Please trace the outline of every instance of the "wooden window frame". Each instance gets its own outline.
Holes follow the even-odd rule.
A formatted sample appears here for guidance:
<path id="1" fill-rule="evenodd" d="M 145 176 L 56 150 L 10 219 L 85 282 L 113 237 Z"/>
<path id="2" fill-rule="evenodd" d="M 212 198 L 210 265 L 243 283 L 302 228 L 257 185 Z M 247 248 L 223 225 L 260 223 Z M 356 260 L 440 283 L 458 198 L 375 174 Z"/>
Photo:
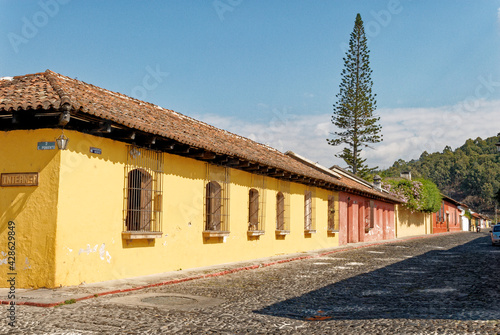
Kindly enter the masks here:
<path id="1" fill-rule="evenodd" d="M 311 234 L 316 233 L 315 220 L 314 216 L 315 212 L 314 200 L 315 200 L 313 189 L 307 188 L 304 193 L 304 234 Z"/>
<path id="2" fill-rule="evenodd" d="M 132 169 L 128 174 L 127 201 L 126 230 L 129 231 L 151 231 L 152 201 L 153 201 L 152 190 L 152 175 L 145 170 L 141 168 Z"/>
<path id="3" fill-rule="evenodd" d="M 277 237 L 281 236 L 285 236 L 290 234 L 290 184 L 288 181 L 278 180 L 278 189 L 276 195 L 276 226 L 275 233 Z M 279 197 L 281 193 L 282 197 Z"/>
<path id="4" fill-rule="evenodd" d="M 279 191 L 276 195 L 276 230 L 278 231 L 282 231 L 286 230 L 285 227 L 285 216 L 284 218 L 285 212 L 285 197 L 283 193 L 284 192 Z"/>
<path id="5" fill-rule="evenodd" d="M 205 226 L 205 230 L 214 231 L 221 231 L 222 221 L 222 188 L 218 182 L 214 181 L 211 181 L 206 184 L 205 194 L 206 200 L 205 213 L 206 217 Z"/>
<path id="6" fill-rule="evenodd" d="M 259 236 L 264 234 L 265 232 L 263 228 L 262 221 L 262 215 L 261 200 L 262 196 L 259 194 L 259 190 L 254 188 L 249 189 L 249 203 L 248 208 L 249 212 L 248 219 L 248 230 L 247 232 L 248 236 Z"/>
<path id="7" fill-rule="evenodd" d="M 364 201 L 365 215 L 365 221 L 364 223 L 365 231 L 367 234 L 370 230 L 375 228 L 375 222 L 376 208 L 374 200 L 366 200 Z"/>
<path id="8" fill-rule="evenodd" d="M 229 196 L 230 184 L 229 180 L 230 174 L 230 169 L 226 167 L 218 166 L 208 163 L 206 163 L 206 173 L 205 177 L 203 198 L 204 204 L 204 226 L 203 235 L 205 238 L 224 237 L 229 236 L 230 232 L 229 227 Z M 218 196 L 212 193 L 221 188 Z"/>
<path id="9" fill-rule="evenodd" d="M 266 208 L 266 176 L 256 174 L 252 174 L 251 179 L 251 188 L 249 189 L 248 208 L 249 213 L 248 218 L 248 224 L 247 235 L 250 237 L 256 237 L 265 234 Z"/>
<path id="10" fill-rule="evenodd" d="M 331 233 L 334 233 L 339 232 L 339 221 L 337 218 L 335 207 L 335 197 L 332 193 L 332 195 L 328 195 L 327 217 L 327 231 Z"/>

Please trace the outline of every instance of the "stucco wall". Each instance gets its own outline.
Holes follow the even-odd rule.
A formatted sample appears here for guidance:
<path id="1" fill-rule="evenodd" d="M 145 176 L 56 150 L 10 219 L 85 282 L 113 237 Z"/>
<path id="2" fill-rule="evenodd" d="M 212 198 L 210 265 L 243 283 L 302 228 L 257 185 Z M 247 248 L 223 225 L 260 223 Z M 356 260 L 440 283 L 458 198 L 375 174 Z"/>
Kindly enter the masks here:
<path id="1" fill-rule="evenodd" d="M 340 231 L 341 231 L 339 243 L 342 244 L 362 242 L 376 241 L 395 238 L 394 205 L 380 201 L 374 199 L 374 227 L 369 229 L 364 228 L 368 225 L 365 221 L 369 214 L 370 209 L 367 203 L 371 200 L 364 197 L 343 192 L 340 192 L 339 205 Z"/>
<path id="2" fill-rule="evenodd" d="M 396 237 L 401 237 L 418 235 L 431 234 L 432 217 L 431 213 L 416 212 L 412 212 L 408 209 L 400 205 L 395 206 L 396 228 Z"/>
<path id="3" fill-rule="evenodd" d="M 152 241 L 142 240 L 127 241 L 122 239 L 124 171 L 127 151 L 124 143 L 69 131 L 65 133 L 70 139 L 69 149 L 61 152 L 61 167 L 56 255 L 56 270 L 55 285 L 71 285 L 144 275 L 270 256 L 338 246 L 338 234 L 327 234 L 327 206 L 329 191 L 316 188 L 314 204 L 315 208 L 316 233 L 304 235 L 304 197 L 305 185 L 290 183 L 290 234 L 284 237 L 275 237 L 277 179 L 267 178 L 265 234 L 259 237 L 248 237 L 248 192 L 252 186 L 250 173 L 232 169 L 230 173 L 230 236 L 223 238 L 204 239 L 203 234 L 203 199 L 206 167 L 204 162 L 169 154 L 164 154 L 163 197 L 163 236 Z M 102 151 L 102 155 L 90 154 L 89 147 L 99 147 Z"/>
<path id="4" fill-rule="evenodd" d="M 437 213 L 433 213 L 432 217 L 433 225 L 433 233 L 452 232 L 457 232 L 462 230 L 461 224 L 460 213 L 461 212 L 457 207 L 457 206 L 445 200 L 443 201 L 444 205 L 443 220 L 439 220 Z"/>
<path id="5" fill-rule="evenodd" d="M 61 131 L 45 129 L 46 130 L 20 130 L 5 132 L 0 132 L 0 173 L 39 172 L 38 186 L 28 186 L 0 187 L 0 270 L 1 276 L 0 287 L 7 287 L 7 273 L 16 272 L 16 287 L 49 287 L 55 285 L 55 239 L 60 159 L 60 153 L 57 149 L 51 150 L 37 150 L 37 143 L 54 141 Z M 9 251 L 8 238 L 8 221 L 14 222 L 15 245 L 10 245 L 15 253 L 15 271 L 10 271 L 8 255 Z"/>

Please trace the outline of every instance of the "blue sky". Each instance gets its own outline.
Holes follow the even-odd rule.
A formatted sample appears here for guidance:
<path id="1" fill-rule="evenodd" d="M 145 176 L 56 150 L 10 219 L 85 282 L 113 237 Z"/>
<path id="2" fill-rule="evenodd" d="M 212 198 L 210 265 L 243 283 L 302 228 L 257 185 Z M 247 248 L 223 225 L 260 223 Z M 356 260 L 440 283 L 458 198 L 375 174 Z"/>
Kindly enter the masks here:
<path id="1" fill-rule="evenodd" d="M 326 139 L 334 129 L 329 121 L 340 81 L 344 55 L 356 14 L 361 13 L 368 37 L 374 85 L 384 141 L 365 153 L 369 164 L 387 168 L 398 158 L 409 159 L 418 157 L 422 151 L 442 151 L 445 145 L 456 147 L 469 138 L 494 136 L 500 131 L 500 0 L 466 0 L 306 1 L 291 0 L 261 1 L 256 0 L 158 1 L 92 1 L 58 0 L 24 1 L 0 0 L 0 77 L 40 72 L 48 69 L 114 91 L 126 94 L 196 118 L 272 146 L 282 151 L 292 150 L 324 165 L 345 164 L 333 156 L 342 149 L 326 145 Z"/>

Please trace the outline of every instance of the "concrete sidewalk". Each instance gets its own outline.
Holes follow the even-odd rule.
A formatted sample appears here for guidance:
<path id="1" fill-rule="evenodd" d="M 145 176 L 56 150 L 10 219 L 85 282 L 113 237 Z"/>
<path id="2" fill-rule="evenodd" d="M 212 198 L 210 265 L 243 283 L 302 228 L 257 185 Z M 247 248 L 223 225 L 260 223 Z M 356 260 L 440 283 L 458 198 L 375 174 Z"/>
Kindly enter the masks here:
<path id="1" fill-rule="evenodd" d="M 108 281 L 96 283 L 50 289 L 45 288 L 33 289 L 15 289 L 15 300 L 8 299 L 9 288 L 0 288 L 0 304 L 9 304 L 14 301 L 16 305 L 27 305 L 41 307 L 51 307 L 67 303 L 72 303 L 101 296 L 139 290 L 151 287 L 175 284 L 176 283 L 218 276 L 290 262 L 324 256 L 333 253 L 379 245 L 424 238 L 430 238 L 455 233 L 424 235 L 405 237 L 382 241 L 353 243 L 332 248 L 300 253 L 276 256 L 247 261 L 223 264 L 200 268 L 167 272 L 153 275 Z"/>

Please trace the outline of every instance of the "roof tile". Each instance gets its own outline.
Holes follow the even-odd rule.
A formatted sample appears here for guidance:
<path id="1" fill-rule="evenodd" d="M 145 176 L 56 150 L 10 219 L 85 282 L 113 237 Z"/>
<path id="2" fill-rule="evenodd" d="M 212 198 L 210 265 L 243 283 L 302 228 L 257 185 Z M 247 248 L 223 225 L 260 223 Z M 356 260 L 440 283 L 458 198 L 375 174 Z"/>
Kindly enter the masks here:
<path id="1" fill-rule="evenodd" d="M 316 179 L 320 179 L 344 188 L 365 192 L 397 202 L 393 197 L 387 196 L 344 178 L 340 180 L 297 161 L 275 149 L 178 113 L 173 111 L 114 92 L 47 70 L 46 72 L 14 77 L 10 80 L 0 80 L 0 112 L 4 111 L 35 109 L 42 108 L 46 110 L 52 108 L 58 110 L 65 104 L 84 113 L 106 119 L 137 130 L 172 139 L 191 146 L 208 150 L 220 154 L 228 155 L 284 170 L 293 173 Z"/>

